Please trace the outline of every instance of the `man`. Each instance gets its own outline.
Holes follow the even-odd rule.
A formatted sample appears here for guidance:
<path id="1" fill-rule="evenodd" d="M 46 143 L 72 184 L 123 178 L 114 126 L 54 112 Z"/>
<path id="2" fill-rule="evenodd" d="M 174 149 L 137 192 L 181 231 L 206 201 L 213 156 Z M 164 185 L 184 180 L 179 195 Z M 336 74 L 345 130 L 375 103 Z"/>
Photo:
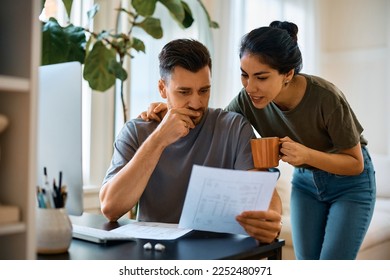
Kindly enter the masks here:
<path id="1" fill-rule="evenodd" d="M 160 123 L 134 119 L 126 123 L 115 141 L 113 158 L 104 180 L 100 195 L 102 212 L 110 221 L 115 221 L 131 209 L 139 202 L 138 219 L 144 221 L 178 223 L 182 210 L 193 164 L 222 168 L 246 170 L 253 169 L 253 162 L 251 154 L 250 139 L 255 137 L 250 124 L 239 114 L 208 108 L 211 84 L 211 59 L 207 48 L 196 40 L 181 39 L 172 41 L 164 46 L 159 56 L 161 78 L 158 85 L 161 96 L 166 99 L 168 108 Z M 281 228 L 281 204 L 279 196 L 275 191 L 268 211 L 246 211 L 235 217 L 248 234 L 261 242 L 273 242 Z"/>

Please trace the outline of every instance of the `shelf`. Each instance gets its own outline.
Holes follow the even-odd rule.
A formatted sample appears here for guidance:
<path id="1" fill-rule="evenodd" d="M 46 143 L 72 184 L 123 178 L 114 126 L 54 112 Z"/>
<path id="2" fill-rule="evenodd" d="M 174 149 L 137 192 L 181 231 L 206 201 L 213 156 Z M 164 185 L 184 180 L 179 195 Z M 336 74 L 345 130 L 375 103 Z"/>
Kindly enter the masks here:
<path id="1" fill-rule="evenodd" d="M 23 92 L 28 92 L 30 89 L 30 83 L 29 79 L 23 78 L 16 78 L 18 77 L 0 75 L 0 91 L 4 91 Z"/>
<path id="2" fill-rule="evenodd" d="M 39 80 L 38 80 L 40 56 L 41 25 L 38 19 L 41 9 L 41 1 L 11 0 L 2 0 L 0 12 L 0 36 L 1 40 L 0 51 L 0 114 L 5 115 L 9 120 L 10 124 L 5 133 L 0 134 L 1 141 L 0 196 L 2 204 L 18 206 L 22 217 L 14 222 L 10 222 L 3 220 L 0 224 L 0 260 L 36 259 L 35 224 L 35 216 L 36 198 L 35 191 L 36 179 L 37 105 Z"/>
<path id="3" fill-rule="evenodd" d="M 0 225 L 0 236 L 5 235 L 25 232 L 26 228 L 26 227 L 25 223 L 20 222 L 18 223 L 6 224 Z"/>

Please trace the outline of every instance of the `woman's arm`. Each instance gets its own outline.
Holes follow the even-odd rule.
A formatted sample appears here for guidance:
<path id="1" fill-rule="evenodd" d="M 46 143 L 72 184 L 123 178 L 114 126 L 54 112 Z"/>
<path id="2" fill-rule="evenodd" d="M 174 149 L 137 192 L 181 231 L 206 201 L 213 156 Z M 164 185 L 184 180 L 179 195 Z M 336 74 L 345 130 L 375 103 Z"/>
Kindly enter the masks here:
<path id="1" fill-rule="evenodd" d="M 156 103 L 151 103 L 147 111 L 142 112 L 138 117 L 143 119 L 144 121 L 148 121 L 153 120 L 159 122 L 161 122 L 162 119 L 165 114 L 166 114 L 167 110 L 167 104 L 162 102 L 154 102 Z"/>
<path id="2" fill-rule="evenodd" d="M 362 152 L 360 143 L 349 149 L 342 150 L 338 153 L 328 153 L 315 150 L 307 147 L 299 143 L 295 142 L 288 137 L 281 138 L 282 145 L 281 150 L 282 155 L 281 160 L 295 166 L 308 165 L 333 174 L 342 175 L 358 175 L 363 171 L 364 165 Z"/>

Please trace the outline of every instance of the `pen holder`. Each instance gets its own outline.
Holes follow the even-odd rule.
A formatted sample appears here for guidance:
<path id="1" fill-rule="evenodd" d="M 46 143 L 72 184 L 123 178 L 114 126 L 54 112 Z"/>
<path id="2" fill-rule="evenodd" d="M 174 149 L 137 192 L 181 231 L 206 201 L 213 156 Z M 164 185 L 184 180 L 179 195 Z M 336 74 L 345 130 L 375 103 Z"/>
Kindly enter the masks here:
<path id="1" fill-rule="evenodd" d="M 37 208 L 36 229 L 37 253 L 42 254 L 58 254 L 67 252 L 71 242 L 72 238 L 72 225 L 65 208 L 55 208 L 51 209 Z"/>

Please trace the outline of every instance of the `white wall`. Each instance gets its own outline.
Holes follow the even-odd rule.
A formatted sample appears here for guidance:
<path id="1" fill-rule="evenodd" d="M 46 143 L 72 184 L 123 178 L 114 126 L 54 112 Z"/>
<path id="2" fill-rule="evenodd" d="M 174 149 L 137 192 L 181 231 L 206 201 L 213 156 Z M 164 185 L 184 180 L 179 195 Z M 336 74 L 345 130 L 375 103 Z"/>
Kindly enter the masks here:
<path id="1" fill-rule="evenodd" d="M 363 134 L 369 141 L 369 150 L 374 154 L 389 155 L 390 136 L 389 127 L 390 88 L 389 84 L 390 74 L 390 1 L 386 0 L 319 0 L 318 11 L 318 27 L 320 43 L 320 54 L 319 74 L 335 83 L 344 92 L 356 114 L 365 129 Z"/>

